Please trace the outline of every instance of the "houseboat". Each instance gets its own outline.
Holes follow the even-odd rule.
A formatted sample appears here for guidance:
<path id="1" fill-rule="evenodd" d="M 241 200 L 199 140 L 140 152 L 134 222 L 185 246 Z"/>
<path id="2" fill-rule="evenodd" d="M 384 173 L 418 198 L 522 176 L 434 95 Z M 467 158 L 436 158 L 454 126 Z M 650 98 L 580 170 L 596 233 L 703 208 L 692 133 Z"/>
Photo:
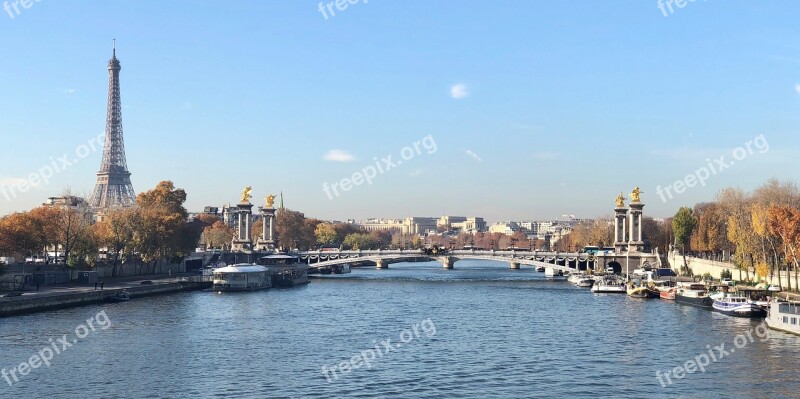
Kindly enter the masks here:
<path id="1" fill-rule="evenodd" d="M 603 276 L 596 280 L 595 280 L 594 284 L 590 290 L 594 293 L 619 293 L 626 294 L 626 289 L 624 281 L 617 277 L 612 275 L 607 276 Z"/>
<path id="2" fill-rule="evenodd" d="M 272 287 L 270 271 L 267 267 L 255 264 L 243 264 L 245 263 L 214 269 L 212 278 L 213 284 L 213 291 L 217 292 L 234 291 L 252 291 L 266 289 Z"/>
<path id="3" fill-rule="evenodd" d="M 308 266 L 300 262 L 297 257 L 284 254 L 274 254 L 259 258 L 258 264 L 268 269 L 271 277 L 273 286 L 278 287 L 288 287 L 307 284 L 309 283 L 308 272 Z"/>
<path id="4" fill-rule="evenodd" d="M 800 302 L 795 300 L 793 301 L 775 301 L 777 300 L 771 302 L 768 311 L 768 315 L 765 321 L 768 327 L 777 330 L 786 332 L 797 335 L 800 335 Z"/>
<path id="5" fill-rule="evenodd" d="M 675 301 L 678 303 L 709 309 L 712 309 L 713 299 L 709 297 L 708 291 L 704 283 L 679 283 L 675 296 Z"/>

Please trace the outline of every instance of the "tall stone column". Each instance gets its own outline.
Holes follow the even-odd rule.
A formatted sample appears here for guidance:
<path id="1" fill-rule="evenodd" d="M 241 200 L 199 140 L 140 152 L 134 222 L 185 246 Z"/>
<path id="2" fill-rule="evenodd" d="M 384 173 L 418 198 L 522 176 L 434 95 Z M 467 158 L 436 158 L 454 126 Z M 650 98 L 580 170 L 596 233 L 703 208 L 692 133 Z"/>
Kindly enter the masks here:
<path id="1" fill-rule="evenodd" d="M 237 214 L 237 222 L 235 236 L 232 243 L 232 249 L 235 251 L 247 251 L 252 250 L 252 234 L 251 229 L 252 217 L 252 209 L 253 205 L 249 203 L 240 203 L 236 212 Z"/>
<path id="2" fill-rule="evenodd" d="M 272 250 L 275 248 L 274 231 L 274 221 L 276 214 L 276 209 L 270 206 L 271 207 L 263 207 L 259 208 L 262 215 L 262 219 L 263 223 L 262 228 L 262 232 L 257 242 L 257 246 L 258 250 Z"/>
<path id="3" fill-rule="evenodd" d="M 644 204 L 640 201 L 630 202 L 629 225 L 630 223 L 630 236 L 628 244 L 628 248 L 629 252 L 641 252 L 644 248 L 644 244 L 642 234 L 642 220 Z"/>
<path id="4" fill-rule="evenodd" d="M 624 199 L 621 193 L 617 200 L 615 211 L 615 223 L 614 234 L 615 240 L 614 245 L 616 253 L 621 253 L 627 249 L 628 243 L 626 223 L 628 215 L 628 209 L 624 204 Z"/>

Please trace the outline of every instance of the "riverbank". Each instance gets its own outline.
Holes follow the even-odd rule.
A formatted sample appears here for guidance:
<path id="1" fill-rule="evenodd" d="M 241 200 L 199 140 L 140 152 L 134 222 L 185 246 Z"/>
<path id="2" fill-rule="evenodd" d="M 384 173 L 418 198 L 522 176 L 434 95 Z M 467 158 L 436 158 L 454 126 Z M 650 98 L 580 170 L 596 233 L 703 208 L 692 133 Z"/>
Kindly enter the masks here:
<path id="1" fill-rule="evenodd" d="M 8 317 L 31 313 L 102 303 L 123 290 L 128 292 L 133 300 L 140 297 L 160 295 L 186 291 L 200 290 L 210 287 L 210 282 L 204 282 L 194 278 L 161 278 L 163 279 L 123 281 L 113 282 L 104 285 L 104 289 L 96 289 L 92 286 L 74 286 L 58 287 L 44 291 L 26 292 L 22 296 L 10 297 L 0 297 L 0 317 Z M 152 281 L 148 284 L 142 284 L 142 281 Z"/>

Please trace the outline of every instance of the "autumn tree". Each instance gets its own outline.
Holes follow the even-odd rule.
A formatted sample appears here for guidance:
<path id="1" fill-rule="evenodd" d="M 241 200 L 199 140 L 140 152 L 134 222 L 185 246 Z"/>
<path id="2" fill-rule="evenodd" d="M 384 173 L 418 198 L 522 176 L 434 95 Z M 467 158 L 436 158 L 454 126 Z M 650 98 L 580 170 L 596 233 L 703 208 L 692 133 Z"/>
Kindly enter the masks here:
<path id="1" fill-rule="evenodd" d="M 154 267 L 157 261 L 171 260 L 189 253 L 194 249 L 194 244 L 185 239 L 184 235 L 188 233 L 186 226 L 188 213 L 182 204 L 186 201 L 186 194 L 183 189 L 177 188 L 169 181 L 162 181 L 154 189 L 140 193 L 137 197 L 138 224 L 134 235 L 133 242 L 143 261 L 149 263 Z"/>
<path id="2" fill-rule="evenodd" d="M 355 233 L 361 232 L 361 230 L 354 225 L 350 223 L 338 223 L 333 225 L 336 231 L 337 237 L 337 243 L 342 243 L 346 236 L 350 234 Z"/>
<path id="3" fill-rule="evenodd" d="M 774 234 L 780 236 L 784 246 L 784 251 L 786 255 L 786 263 L 790 262 L 795 271 L 795 287 L 800 288 L 800 284 L 798 284 L 798 270 L 800 267 L 800 210 L 787 205 L 774 205 L 768 209 L 768 222 L 770 231 Z M 787 288 L 791 290 L 791 279 L 787 277 Z"/>
<path id="4" fill-rule="evenodd" d="M 251 236 L 253 240 L 254 241 L 258 240 L 258 238 L 262 236 L 264 224 L 264 220 L 265 219 L 261 218 L 252 223 L 251 228 Z"/>
<path id="5" fill-rule="evenodd" d="M 203 231 L 202 238 L 207 248 L 224 248 L 227 244 L 231 243 L 234 235 L 234 230 L 220 220 L 218 220 L 211 226 L 206 227 Z"/>
<path id="6" fill-rule="evenodd" d="M 48 241 L 44 233 L 45 229 L 41 219 L 31 212 L 12 213 L 0 220 L 0 251 L 7 253 L 21 252 L 26 255 L 34 255 L 42 252 Z"/>
<path id="7" fill-rule="evenodd" d="M 132 251 L 129 247 L 133 242 L 134 236 L 138 221 L 138 212 L 133 208 L 123 208 L 111 210 L 106 213 L 104 218 L 93 226 L 93 235 L 96 242 L 99 247 L 106 247 L 108 255 L 112 256 L 112 275 L 117 276 L 117 266 L 119 259 L 130 254 Z"/>
<path id="8" fill-rule="evenodd" d="M 755 268 L 754 255 L 758 253 L 760 246 L 758 239 L 752 224 L 753 221 L 750 212 L 752 201 L 751 197 L 741 189 L 737 188 L 725 188 L 718 194 L 717 199 L 724 220 L 726 220 L 727 234 L 728 239 L 735 248 L 733 255 L 733 261 L 740 273 L 741 280 L 741 272 L 745 271 L 748 280 L 751 268 Z"/>
<path id="9" fill-rule="evenodd" d="M 390 231 L 384 230 L 377 230 L 369 232 L 370 239 L 375 243 L 374 248 L 382 248 L 389 245 L 392 240 L 392 236 Z"/>
<path id="10" fill-rule="evenodd" d="M 711 202 L 696 204 L 693 213 L 697 220 L 697 226 L 693 231 L 690 240 L 690 246 L 692 250 L 713 253 L 725 250 L 729 250 L 731 246 L 727 236 L 726 221 L 718 203 Z"/>
<path id="11" fill-rule="evenodd" d="M 582 221 L 575 225 L 569 235 L 571 244 L 579 250 L 586 246 L 604 246 L 613 244 L 614 240 L 613 224 L 610 220 L 601 218 L 596 220 Z"/>
<path id="12" fill-rule="evenodd" d="M 771 179 L 756 189 L 753 194 L 754 203 L 751 211 L 751 215 L 754 231 L 758 238 L 761 246 L 762 261 L 770 264 L 770 274 L 773 275 L 776 268 L 778 269 L 778 284 L 782 287 L 781 276 L 781 258 L 785 256 L 783 243 L 780 236 L 776 235 L 769 227 L 769 207 L 774 206 L 786 206 L 798 209 L 800 205 L 800 191 L 793 182 L 781 182 L 775 179 Z"/>
<path id="13" fill-rule="evenodd" d="M 668 253 L 669 245 L 671 243 L 670 239 L 671 225 L 668 230 L 665 226 L 667 223 L 657 221 L 650 217 L 642 217 L 642 237 L 646 248 L 658 248 L 662 254 Z"/>
<path id="14" fill-rule="evenodd" d="M 315 237 L 318 244 L 325 245 L 334 245 L 338 244 L 338 237 L 334 225 L 330 223 L 321 223 L 316 226 L 315 231 Z"/>
<path id="15" fill-rule="evenodd" d="M 279 246 L 287 250 L 298 249 L 309 249 L 313 244 L 315 240 L 314 233 L 314 229 L 305 223 L 305 218 L 302 213 L 286 209 L 282 209 L 277 213 L 275 225 L 275 232 Z"/>

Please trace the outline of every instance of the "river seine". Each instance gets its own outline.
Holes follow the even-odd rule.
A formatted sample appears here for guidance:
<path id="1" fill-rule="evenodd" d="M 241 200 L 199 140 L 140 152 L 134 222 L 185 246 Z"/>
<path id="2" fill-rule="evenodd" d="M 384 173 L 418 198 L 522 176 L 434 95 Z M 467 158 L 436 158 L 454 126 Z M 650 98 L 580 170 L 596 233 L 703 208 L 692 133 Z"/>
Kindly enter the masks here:
<path id="1" fill-rule="evenodd" d="M 0 319 L 0 368 L 15 369 L 18 381 L 10 376 L 0 380 L 0 398 L 268 398 L 321 397 L 459 398 L 586 397 L 641 398 L 645 397 L 756 398 L 800 397 L 800 338 L 765 329 L 756 321 L 739 319 L 661 300 L 635 300 L 622 295 L 597 295 L 563 281 L 549 281 L 532 269 L 509 270 L 506 263 L 463 261 L 446 271 L 437 263 L 393 264 L 389 270 L 355 269 L 351 274 L 313 280 L 307 287 L 221 295 L 206 291 L 137 299 L 124 303 L 93 306 Z M 34 368 L 32 355 L 52 358 Z"/>

